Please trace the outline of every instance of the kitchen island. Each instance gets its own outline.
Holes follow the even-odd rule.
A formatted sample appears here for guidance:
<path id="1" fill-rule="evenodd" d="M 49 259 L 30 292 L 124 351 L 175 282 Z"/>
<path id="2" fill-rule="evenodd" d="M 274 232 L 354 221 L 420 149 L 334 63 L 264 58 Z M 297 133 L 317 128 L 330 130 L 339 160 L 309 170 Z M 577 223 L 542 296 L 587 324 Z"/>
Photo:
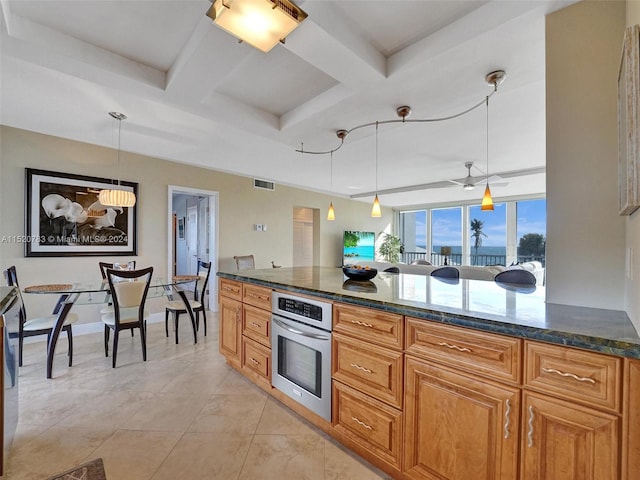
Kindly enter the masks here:
<path id="1" fill-rule="evenodd" d="M 269 357 L 268 348 L 253 349 L 255 337 L 248 331 L 244 313 L 249 312 L 255 325 L 256 313 L 262 311 L 267 336 L 271 291 L 277 290 L 333 302 L 332 363 L 332 425 L 327 425 L 275 395 L 321 428 L 395 478 L 419 479 L 496 478 L 582 478 L 631 479 L 640 467 L 640 336 L 624 312 L 545 303 L 544 288 L 503 286 L 493 282 L 461 279 L 453 281 L 418 275 L 380 273 L 368 283 L 348 280 L 339 268 L 305 267 L 220 273 L 220 348 L 231 364 L 269 391 L 272 363 L 258 373 L 242 358 L 245 348 L 261 351 L 265 362 Z"/>

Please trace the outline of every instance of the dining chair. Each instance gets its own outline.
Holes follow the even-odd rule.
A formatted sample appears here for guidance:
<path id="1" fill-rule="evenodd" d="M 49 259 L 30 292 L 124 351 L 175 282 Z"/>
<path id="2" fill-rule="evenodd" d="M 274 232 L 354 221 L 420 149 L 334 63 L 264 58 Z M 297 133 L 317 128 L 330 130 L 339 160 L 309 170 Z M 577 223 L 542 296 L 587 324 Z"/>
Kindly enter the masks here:
<path id="1" fill-rule="evenodd" d="M 432 263 L 424 259 L 417 259 L 413 261 L 412 260 L 411 265 L 432 265 Z"/>
<path id="2" fill-rule="evenodd" d="M 67 299 L 69 295 L 61 295 L 56 304 L 51 315 L 28 319 L 18 280 L 16 267 L 11 265 L 4 273 L 8 285 L 17 287 L 20 298 L 21 305 L 19 313 L 20 318 L 19 327 L 19 366 L 23 366 L 23 343 L 25 337 L 29 337 L 43 335 L 47 334 L 47 345 L 58 317 L 60 310 Z M 71 312 L 67 314 L 62 330 L 66 332 L 68 341 L 68 365 L 72 367 L 73 349 L 73 341 L 71 325 L 79 320 L 77 314 Z"/>
<path id="3" fill-rule="evenodd" d="M 233 257 L 236 263 L 237 270 L 239 271 L 244 270 L 255 269 L 254 255 L 246 255 L 244 256 L 235 256 Z"/>
<path id="4" fill-rule="evenodd" d="M 517 285 L 523 285 L 536 286 L 536 278 L 534 274 L 527 270 L 521 269 L 513 269 L 511 270 L 506 270 L 499 273 L 494 277 L 495 282 L 501 283 L 505 283 Z"/>
<path id="5" fill-rule="evenodd" d="M 459 278 L 459 270 L 454 267 L 448 266 L 437 268 L 431 272 L 431 276 L 442 278 L 457 279 Z"/>
<path id="6" fill-rule="evenodd" d="M 120 330 L 131 330 L 139 327 L 140 333 L 143 361 L 146 361 L 146 320 L 150 312 L 145 308 L 145 304 L 150 282 L 153 272 L 153 266 L 139 270 L 125 270 L 107 269 L 106 274 L 113 301 L 113 311 L 102 315 L 102 321 L 104 325 L 104 336 L 105 356 L 108 356 L 108 347 L 110 331 L 114 331 L 112 366 L 115 369 L 119 335 Z"/>
<path id="7" fill-rule="evenodd" d="M 121 270 L 135 270 L 136 263 L 135 259 L 126 263 L 117 263 L 99 262 L 99 267 L 103 280 L 106 280 L 106 270 L 109 268 L 113 268 Z M 100 314 L 103 315 L 113 311 L 113 305 L 110 300 L 107 305 L 100 309 Z M 133 338 L 134 334 L 133 328 L 131 331 L 131 335 Z"/>
<path id="8" fill-rule="evenodd" d="M 199 313 L 201 312 L 203 317 L 204 331 L 204 335 L 207 335 L 206 305 L 204 299 L 206 293 L 211 270 L 211 262 L 198 261 L 198 275 L 201 277 L 195 282 L 194 293 L 194 299 L 189 301 L 191 308 L 195 314 L 196 324 L 196 329 L 199 330 Z M 180 300 L 172 300 L 166 305 L 165 314 L 165 329 L 166 337 L 169 337 L 168 326 L 169 314 L 171 313 L 174 320 L 175 338 L 175 343 L 178 344 L 178 335 L 179 315 L 183 313 L 188 313 L 184 301 Z M 200 283 L 200 289 L 198 286 Z"/>

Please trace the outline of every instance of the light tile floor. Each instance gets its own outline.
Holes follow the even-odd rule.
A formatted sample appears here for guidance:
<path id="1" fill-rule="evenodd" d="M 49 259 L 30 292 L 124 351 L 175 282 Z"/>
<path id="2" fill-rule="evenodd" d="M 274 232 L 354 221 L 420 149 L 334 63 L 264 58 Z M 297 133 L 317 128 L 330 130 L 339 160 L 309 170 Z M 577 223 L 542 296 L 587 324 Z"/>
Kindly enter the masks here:
<path id="1" fill-rule="evenodd" d="M 371 466 L 255 386 L 227 365 L 218 351 L 216 314 L 209 313 L 209 334 L 205 338 L 200 331 L 198 345 L 191 343 L 188 321 L 180 326 L 181 344 L 175 345 L 172 335 L 165 337 L 163 324 L 150 324 L 148 328 L 148 361 L 143 363 L 138 334 L 132 339 L 127 331 L 121 336 L 116 369 L 111 369 L 111 358 L 104 357 L 102 333 L 74 337 L 74 367 L 67 367 L 65 339 L 59 342 L 52 379 L 45 379 L 45 344 L 41 342 L 25 345 L 24 365 L 20 370 L 20 418 L 17 433 L 9 457 L 7 478 L 37 480 L 97 457 L 103 458 L 109 480 L 213 479 L 242 480 L 297 479 L 352 480 L 389 479 L 387 475 Z"/>

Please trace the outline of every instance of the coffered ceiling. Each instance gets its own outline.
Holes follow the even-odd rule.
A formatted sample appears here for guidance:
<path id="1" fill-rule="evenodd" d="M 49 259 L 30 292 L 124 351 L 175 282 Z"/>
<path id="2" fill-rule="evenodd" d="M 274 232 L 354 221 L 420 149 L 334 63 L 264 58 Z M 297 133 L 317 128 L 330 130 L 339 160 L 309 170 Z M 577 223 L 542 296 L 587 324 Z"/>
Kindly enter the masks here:
<path id="1" fill-rule="evenodd" d="M 209 0 L 132 0 L 124 1 L 0 0 L 2 10 L 0 64 L 0 122 L 6 125 L 113 148 L 113 122 L 106 112 L 119 110 L 129 117 L 122 125 L 122 150 L 326 192 L 330 191 L 329 155 L 302 155 L 294 150 L 328 150 L 340 144 L 335 132 L 364 123 L 395 119 L 397 106 L 411 105 L 412 119 L 440 117 L 457 113 L 483 100 L 492 89 L 484 83 L 485 74 L 498 68 L 507 71 L 507 79 L 490 101 L 489 174 L 503 174 L 509 184 L 493 188 L 495 198 L 545 192 L 545 108 L 544 15 L 568 5 L 573 1 L 433 1 L 429 0 L 397 1 L 297 1 L 309 16 L 282 44 L 265 54 L 237 40 L 211 23 L 205 13 L 210 5 Z M 481 187 L 467 192 L 445 180 L 465 178 L 468 160 L 486 171 L 486 112 L 483 107 L 453 121 L 380 125 L 378 139 L 378 188 L 382 205 L 395 207 L 480 199 Z M 375 187 L 375 128 L 365 128 L 351 134 L 333 157 L 333 189 L 336 194 L 370 201 Z"/>

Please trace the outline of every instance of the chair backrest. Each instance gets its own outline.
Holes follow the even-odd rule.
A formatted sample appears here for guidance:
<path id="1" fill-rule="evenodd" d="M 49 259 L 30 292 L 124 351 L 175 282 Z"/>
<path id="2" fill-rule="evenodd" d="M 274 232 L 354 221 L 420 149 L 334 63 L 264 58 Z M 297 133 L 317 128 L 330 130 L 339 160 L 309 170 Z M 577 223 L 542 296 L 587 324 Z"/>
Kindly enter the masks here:
<path id="1" fill-rule="evenodd" d="M 399 274 L 400 272 L 398 267 L 389 267 L 383 270 L 383 271 L 388 273 L 392 273 Z"/>
<path id="2" fill-rule="evenodd" d="M 417 259 L 412 262 L 411 261 L 411 265 L 432 265 L 432 263 L 424 259 Z"/>
<path id="3" fill-rule="evenodd" d="M 246 255 L 244 256 L 235 256 L 233 257 L 236 263 L 237 270 L 244 270 L 255 269 L 254 255 Z"/>
<path id="4" fill-rule="evenodd" d="M 27 321 L 26 312 L 17 276 L 16 267 L 11 265 L 4 273 L 8 286 L 14 286 L 17 288 L 20 299 L 20 330 L 22 330 L 22 324 Z"/>
<path id="5" fill-rule="evenodd" d="M 201 288 L 196 287 L 194 296 L 196 301 L 200 301 L 204 306 L 204 297 L 207 291 L 207 287 L 211 271 L 212 262 L 205 262 L 198 260 L 198 274 L 204 273 L 204 281 L 201 285 Z"/>
<path id="6" fill-rule="evenodd" d="M 526 270 L 520 269 L 514 269 L 512 270 L 506 270 L 497 274 L 494 279 L 496 282 L 520 285 L 536 285 L 536 278 L 534 274 Z"/>
<path id="7" fill-rule="evenodd" d="M 447 267 L 442 267 L 435 269 L 431 272 L 431 276 L 442 278 L 448 278 L 459 279 L 459 271 L 455 267 L 445 266 Z"/>
<path id="8" fill-rule="evenodd" d="M 134 260 L 125 263 L 119 262 L 112 263 L 104 262 L 99 262 L 99 266 L 101 274 L 103 279 L 106 279 L 106 272 L 107 268 L 111 268 L 121 270 L 135 270 L 136 265 L 136 261 Z"/>
<path id="9" fill-rule="evenodd" d="M 144 307 L 153 271 L 153 266 L 138 270 L 126 270 L 106 269 L 106 275 L 109 283 L 113 301 L 115 314 L 115 320 L 118 324 L 120 320 L 120 309 L 138 307 L 138 317 L 141 322 L 143 318 Z"/>

